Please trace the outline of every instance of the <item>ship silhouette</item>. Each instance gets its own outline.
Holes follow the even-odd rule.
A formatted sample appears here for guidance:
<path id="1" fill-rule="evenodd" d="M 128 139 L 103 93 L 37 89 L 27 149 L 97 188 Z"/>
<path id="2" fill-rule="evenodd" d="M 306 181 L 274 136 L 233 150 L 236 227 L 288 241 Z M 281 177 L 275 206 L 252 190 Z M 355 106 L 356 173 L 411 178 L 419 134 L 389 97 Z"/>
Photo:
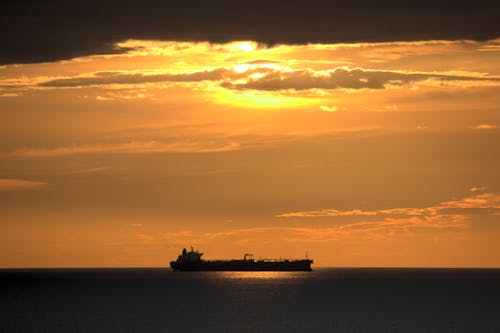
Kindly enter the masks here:
<path id="1" fill-rule="evenodd" d="M 191 247 L 191 251 L 188 251 L 184 248 L 176 260 L 170 262 L 170 267 L 175 271 L 311 271 L 311 265 L 314 261 L 307 257 L 307 253 L 305 259 L 297 259 L 293 260 L 287 259 L 253 259 L 253 254 L 245 254 L 243 259 L 221 260 L 207 260 L 201 259 L 203 253 L 196 251 Z"/>

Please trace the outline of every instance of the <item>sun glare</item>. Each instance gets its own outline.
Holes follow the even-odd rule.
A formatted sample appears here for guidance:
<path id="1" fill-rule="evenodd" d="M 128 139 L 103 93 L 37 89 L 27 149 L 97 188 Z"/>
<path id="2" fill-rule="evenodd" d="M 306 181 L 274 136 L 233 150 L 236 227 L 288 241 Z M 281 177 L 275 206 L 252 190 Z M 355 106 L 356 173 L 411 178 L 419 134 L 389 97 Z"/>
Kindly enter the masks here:
<path id="1" fill-rule="evenodd" d="M 243 73 L 249 70 L 250 68 L 250 66 L 246 64 L 242 64 L 238 65 L 235 65 L 233 68 L 234 71 L 238 73 Z"/>
<path id="2" fill-rule="evenodd" d="M 232 52 L 250 52 L 255 50 L 257 45 L 257 43 L 255 42 L 245 41 L 243 42 L 235 42 L 230 44 L 229 46 L 229 50 Z"/>
<path id="3" fill-rule="evenodd" d="M 234 106 L 246 108 L 295 108 L 313 104 L 312 100 L 307 98 L 292 96 L 288 96 L 281 94 L 268 92 L 246 91 L 233 91 L 223 89 L 225 90 L 218 90 L 214 95 L 215 102 L 222 104 L 230 104 Z"/>

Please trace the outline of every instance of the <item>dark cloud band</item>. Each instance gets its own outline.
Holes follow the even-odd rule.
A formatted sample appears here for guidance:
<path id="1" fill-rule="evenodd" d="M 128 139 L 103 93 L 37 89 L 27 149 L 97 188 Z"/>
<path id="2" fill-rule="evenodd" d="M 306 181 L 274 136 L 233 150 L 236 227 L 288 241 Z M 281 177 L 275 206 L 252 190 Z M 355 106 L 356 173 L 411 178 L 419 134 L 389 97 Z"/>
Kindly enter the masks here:
<path id="1" fill-rule="evenodd" d="M 114 48 L 115 43 L 129 39 L 146 39 L 225 42 L 235 40 L 253 40 L 267 44 L 284 43 L 308 43 L 369 42 L 445 39 L 450 40 L 464 39 L 485 40 L 499 37 L 500 25 L 500 2 L 493 0 L 459 1 L 445 0 L 441 1 L 357 0 L 326 1 L 316 0 L 271 1 L 267 0 L 239 1 L 223 0 L 201 1 L 145 1 L 137 2 L 88 0 L 79 2 L 48 0 L 5 0 L 0 5 L 0 64 L 45 62 L 95 54 L 119 53 L 127 50 Z"/>
<path id="2" fill-rule="evenodd" d="M 242 90 L 247 89 L 269 91 L 319 89 L 364 89 L 384 89 L 388 85 L 400 86 L 409 83 L 431 79 L 446 81 L 493 81 L 498 82 L 499 78 L 475 77 L 431 74 L 427 73 L 406 73 L 390 71 L 370 70 L 359 68 L 338 67 L 333 69 L 324 71 L 316 71 L 308 69 L 289 71 L 281 71 L 268 68 L 258 68 L 242 72 L 238 72 L 224 68 L 180 74 L 164 74 L 154 75 L 132 74 L 117 72 L 105 72 L 97 73 L 91 77 L 80 77 L 56 79 L 40 83 L 39 86 L 57 88 L 125 84 L 131 85 L 164 82 L 190 82 L 211 81 L 218 82 L 223 88 Z M 254 73 L 262 74 L 257 78 L 251 78 Z M 241 84 L 241 79 L 247 81 Z"/>

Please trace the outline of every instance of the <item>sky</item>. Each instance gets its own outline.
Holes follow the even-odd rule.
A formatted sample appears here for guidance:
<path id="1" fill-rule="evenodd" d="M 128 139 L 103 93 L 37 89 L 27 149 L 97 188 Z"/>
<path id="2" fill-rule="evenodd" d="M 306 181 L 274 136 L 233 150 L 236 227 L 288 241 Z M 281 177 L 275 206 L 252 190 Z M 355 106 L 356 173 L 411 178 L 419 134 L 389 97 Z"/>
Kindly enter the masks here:
<path id="1" fill-rule="evenodd" d="M 314 258 L 316 267 L 500 267 L 500 70 L 500 6 L 495 1 L 455 2 L 432 2 L 366 1 L 257 1 L 242 3 L 221 0 L 200 4 L 144 1 L 141 5 L 88 2 L 75 4 L 47 1 L 1 2 L 0 65 L 0 267 L 163 267 L 186 247 L 193 246 L 210 258 L 238 258 L 249 252 L 257 258 Z"/>

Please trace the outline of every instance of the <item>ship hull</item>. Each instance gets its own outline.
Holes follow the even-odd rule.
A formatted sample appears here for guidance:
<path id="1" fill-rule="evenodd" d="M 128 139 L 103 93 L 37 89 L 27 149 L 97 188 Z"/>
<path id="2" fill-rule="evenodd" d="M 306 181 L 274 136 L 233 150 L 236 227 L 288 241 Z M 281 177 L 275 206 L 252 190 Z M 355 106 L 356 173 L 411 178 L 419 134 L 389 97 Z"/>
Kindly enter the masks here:
<path id="1" fill-rule="evenodd" d="M 193 263 L 183 263 L 172 261 L 170 265 L 172 269 L 180 271 L 312 271 L 311 266 L 312 260 L 304 259 L 306 260 L 282 261 L 256 261 L 242 260 L 220 261 L 201 261 Z"/>

